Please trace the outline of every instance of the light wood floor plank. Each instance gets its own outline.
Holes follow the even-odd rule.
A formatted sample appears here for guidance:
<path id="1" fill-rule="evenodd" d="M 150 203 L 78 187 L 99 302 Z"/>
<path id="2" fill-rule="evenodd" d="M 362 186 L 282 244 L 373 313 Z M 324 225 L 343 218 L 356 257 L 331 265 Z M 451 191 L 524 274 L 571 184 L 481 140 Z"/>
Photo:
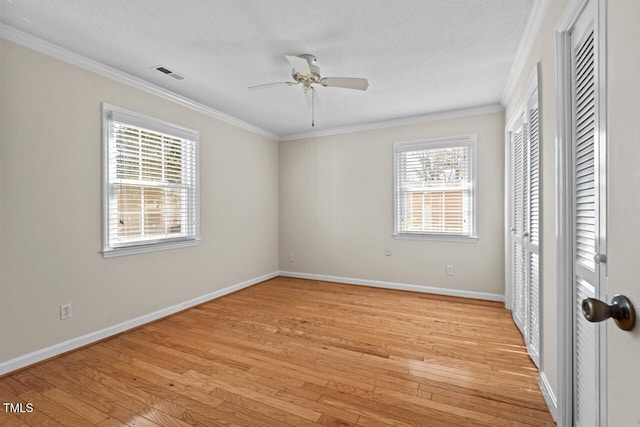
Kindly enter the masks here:
<path id="1" fill-rule="evenodd" d="M 294 426 L 554 426 L 539 389 L 537 370 L 529 358 L 520 334 L 502 303 L 279 277 L 16 373 L 0 379 L 0 398 L 5 402 L 33 404 L 33 413 L 0 413 L 0 426 L 34 425 L 163 426 L 245 427 Z"/>

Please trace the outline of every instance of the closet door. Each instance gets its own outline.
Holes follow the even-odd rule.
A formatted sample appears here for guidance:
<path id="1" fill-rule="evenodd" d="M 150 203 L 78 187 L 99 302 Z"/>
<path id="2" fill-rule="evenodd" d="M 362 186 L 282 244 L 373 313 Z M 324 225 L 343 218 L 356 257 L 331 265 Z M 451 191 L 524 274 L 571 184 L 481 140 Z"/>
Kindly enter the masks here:
<path id="1" fill-rule="evenodd" d="M 571 144 L 573 165 L 572 166 L 573 210 L 572 214 L 573 230 L 572 236 L 574 252 L 573 260 L 574 352 L 574 406 L 575 424 L 582 426 L 594 426 L 600 423 L 599 368 L 599 324 L 589 323 L 582 314 L 581 305 L 583 298 L 600 298 L 601 263 L 605 260 L 599 255 L 602 251 L 600 243 L 601 230 L 600 217 L 600 197 L 603 190 L 598 180 L 604 172 L 604 165 L 600 161 L 598 133 L 597 99 L 598 93 L 597 54 L 594 25 L 594 12 L 595 2 L 591 1 L 577 22 L 571 36 L 572 92 L 573 122 Z"/>
<path id="2" fill-rule="evenodd" d="M 527 323 L 525 335 L 525 339 L 529 353 L 535 364 L 539 366 L 540 340 L 540 279 L 539 275 L 540 265 L 540 147 L 538 95 L 536 91 L 529 99 L 527 103 L 526 124 L 528 131 L 528 147 L 527 151 L 528 157 L 525 192 L 526 196 L 526 218 L 523 245 L 525 251 L 526 263 L 525 267 L 527 300 Z"/>
<path id="3" fill-rule="evenodd" d="M 524 194 L 524 124 L 523 117 L 519 118 L 514 130 L 510 132 L 511 145 L 510 149 L 511 155 L 511 219 L 510 236 L 512 303 L 512 314 L 515 322 L 523 334 L 525 334 L 527 316 L 526 309 L 527 301 L 525 266 L 526 261 L 523 244 L 523 235 L 525 228 L 524 215 L 525 211 L 524 206 L 525 199 Z"/>
<path id="4" fill-rule="evenodd" d="M 540 350 L 540 242 L 540 129 L 537 87 L 537 74 L 534 74 L 532 83 L 515 119 L 508 126 L 510 161 L 510 236 L 509 241 L 510 271 L 511 307 L 514 320 L 523 335 L 527 349 L 534 363 L 538 366 Z"/>

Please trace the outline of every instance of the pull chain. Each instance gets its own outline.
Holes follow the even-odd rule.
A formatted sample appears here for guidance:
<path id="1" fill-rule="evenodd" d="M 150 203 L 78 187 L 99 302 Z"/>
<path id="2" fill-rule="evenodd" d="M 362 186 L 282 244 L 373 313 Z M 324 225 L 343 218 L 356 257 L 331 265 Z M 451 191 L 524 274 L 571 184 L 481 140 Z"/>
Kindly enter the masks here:
<path id="1" fill-rule="evenodd" d="M 312 127 L 314 127 L 315 126 L 314 119 L 315 114 L 314 109 L 315 102 L 314 101 L 315 89 L 314 91 L 313 86 L 310 90 L 312 91 Z"/>

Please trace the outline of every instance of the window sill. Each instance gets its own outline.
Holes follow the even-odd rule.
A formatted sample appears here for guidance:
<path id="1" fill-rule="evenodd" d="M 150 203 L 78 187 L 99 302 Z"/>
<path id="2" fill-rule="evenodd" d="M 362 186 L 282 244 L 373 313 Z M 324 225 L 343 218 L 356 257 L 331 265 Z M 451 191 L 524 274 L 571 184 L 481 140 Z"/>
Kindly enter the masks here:
<path id="1" fill-rule="evenodd" d="M 416 240 L 439 241 L 453 242 L 476 243 L 478 240 L 478 236 L 447 235 L 435 234 L 419 234 L 399 233 L 395 233 L 393 236 L 394 239 L 403 240 Z"/>
<path id="2" fill-rule="evenodd" d="M 168 250 L 186 247 L 196 246 L 200 244 L 200 239 L 193 240 L 187 240 L 174 242 L 153 244 L 154 245 L 142 245 L 108 249 L 102 250 L 103 257 L 107 258 L 130 255 Z"/>

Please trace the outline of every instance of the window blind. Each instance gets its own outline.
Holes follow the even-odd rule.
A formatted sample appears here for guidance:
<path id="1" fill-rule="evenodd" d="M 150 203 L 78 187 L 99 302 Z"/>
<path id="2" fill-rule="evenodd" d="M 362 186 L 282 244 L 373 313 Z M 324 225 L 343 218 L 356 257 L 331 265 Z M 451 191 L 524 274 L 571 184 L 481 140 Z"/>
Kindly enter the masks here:
<path id="1" fill-rule="evenodd" d="M 197 238 L 197 138 L 186 138 L 178 135 L 185 134 L 179 129 L 175 134 L 167 133 L 172 129 L 163 122 L 153 130 L 150 125 L 143 128 L 144 120 L 127 120 L 129 114 L 109 114 L 107 157 L 106 164 L 108 181 L 107 186 L 108 194 L 106 218 L 106 251 L 133 246 L 153 245 Z"/>
<path id="2" fill-rule="evenodd" d="M 412 234 L 429 234 L 470 236 L 474 234 L 473 214 L 474 204 L 472 145 L 470 141 L 451 141 L 447 143 L 435 142 L 421 142 L 396 146 L 396 225 L 397 233 Z"/>

